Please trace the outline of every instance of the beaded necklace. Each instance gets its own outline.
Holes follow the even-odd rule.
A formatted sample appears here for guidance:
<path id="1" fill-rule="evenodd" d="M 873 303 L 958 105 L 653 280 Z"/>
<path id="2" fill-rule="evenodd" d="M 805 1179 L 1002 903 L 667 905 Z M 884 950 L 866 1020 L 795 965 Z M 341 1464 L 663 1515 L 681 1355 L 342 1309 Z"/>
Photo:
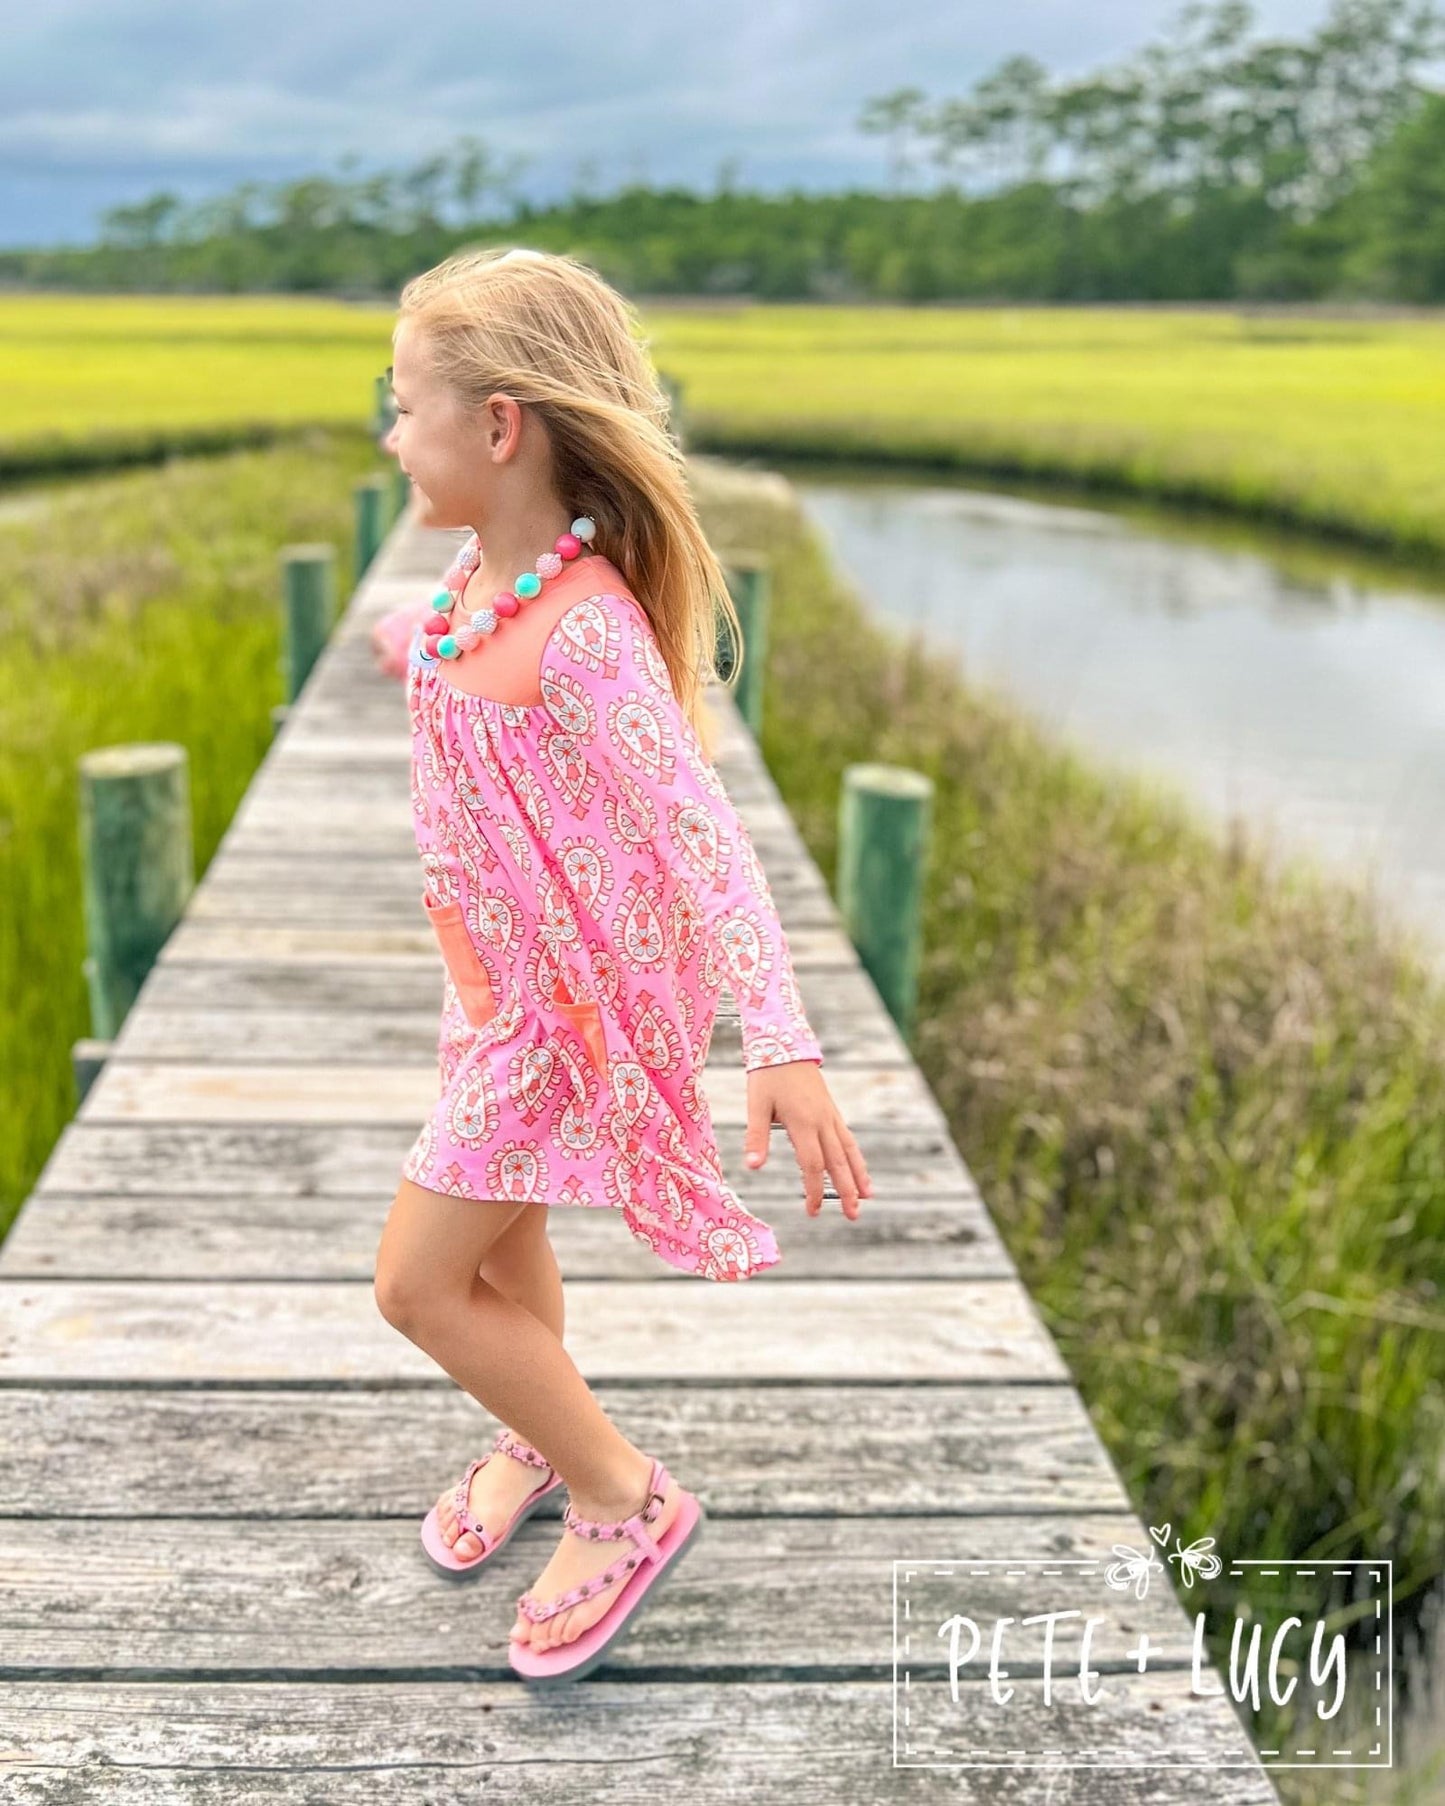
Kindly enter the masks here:
<path id="1" fill-rule="evenodd" d="M 519 574 L 511 589 L 496 593 L 490 606 L 473 612 L 468 623 L 453 630 L 449 612 L 455 604 L 448 590 L 439 591 L 434 599 L 434 612 L 421 626 L 420 639 L 410 661 L 418 665 L 433 665 L 444 659 L 456 658 L 496 631 L 500 621 L 516 614 L 524 602 L 537 598 L 546 582 L 558 576 L 568 563 L 580 556 L 584 544 L 594 540 L 596 529 L 594 521 L 584 516 L 573 520 L 570 530 L 558 536 L 552 549 L 538 556 L 534 570 Z"/>

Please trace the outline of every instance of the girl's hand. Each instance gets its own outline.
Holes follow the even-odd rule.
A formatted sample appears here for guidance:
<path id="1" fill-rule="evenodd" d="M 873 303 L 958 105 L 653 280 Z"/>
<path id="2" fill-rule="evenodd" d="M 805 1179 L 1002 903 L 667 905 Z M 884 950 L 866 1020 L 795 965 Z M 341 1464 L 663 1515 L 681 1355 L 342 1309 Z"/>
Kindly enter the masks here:
<path id="1" fill-rule="evenodd" d="M 859 1146 L 838 1112 L 816 1061 L 804 1060 L 755 1069 L 747 1074 L 747 1125 L 744 1147 L 746 1165 L 755 1171 L 767 1162 L 773 1121 L 781 1123 L 791 1138 L 805 1183 L 805 1205 L 809 1215 L 818 1215 L 824 1195 L 822 1179 L 826 1168 L 849 1220 L 858 1217 L 860 1197 L 871 1197 L 871 1181 Z"/>

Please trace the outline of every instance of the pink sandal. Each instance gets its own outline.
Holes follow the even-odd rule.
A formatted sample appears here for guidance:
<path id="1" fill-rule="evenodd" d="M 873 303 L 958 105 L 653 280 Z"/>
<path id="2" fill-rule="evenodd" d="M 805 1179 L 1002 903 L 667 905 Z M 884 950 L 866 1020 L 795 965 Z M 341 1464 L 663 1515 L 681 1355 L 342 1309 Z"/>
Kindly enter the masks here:
<path id="1" fill-rule="evenodd" d="M 521 1523 L 531 1516 L 545 1497 L 564 1483 L 537 1449 L 517 1438 L 504 1426 L 499 1432 L 488 1455 L 472 1460 L 456 1489 L 454 1505 L 459 1524 L 458 1538 L 468 1531 L 481 1543 L 480 1552 L 471 1558 L 458 1558 L 453 1546 L 449 1546 L 442 1535 L 436 1505 L 431 1508 L 421 1527 L 421 1542 L 426 1555 L 440 1571 L 453 1575 L 465 1575 L 479 1568 L 509 1540 Z M 497 1452 L 504 1452 L 529 1465 L 546 1469 L 551 1478 L 522 1501 L 502 1531 L 491 1541 L 485 1527 L 474 1519 L 467 1506 L 468 1495 L 474 1474 Z"/>
<path id="2" fill-rule="evenodd" d="M 668 1471 L 654 1456 L 647 1498 L 640 1510 L 624 1520 L 609 1523 L 581 1518 L 569 1502 L 562 1515 L 566 1528 L 581 1536 L 614 1540 L 629 1537 L 634 1545 L 631 1554 L 617 1559 L 606 1569 L 554 1601 L 541 1601 L 528 1591 L 519 1596 L 516 1607 L 533 1623 L 545 1621 L 626 1575 L 602 1617 L 577 1637 L 546 1650 L 536 1650 L 513 1637 L 509 1639 L 509 1660 L 515 1673 L 542 1687 L 573 1681 L 595 1668 L 618 1642 L 650 1595 L 649 1591 L 698 1536 L 705 1516 L 700 1500 L 681 1488 L 677 1514 L 661 1538 L 655 1539 L 648 1528 L 661 1513 Z"/>

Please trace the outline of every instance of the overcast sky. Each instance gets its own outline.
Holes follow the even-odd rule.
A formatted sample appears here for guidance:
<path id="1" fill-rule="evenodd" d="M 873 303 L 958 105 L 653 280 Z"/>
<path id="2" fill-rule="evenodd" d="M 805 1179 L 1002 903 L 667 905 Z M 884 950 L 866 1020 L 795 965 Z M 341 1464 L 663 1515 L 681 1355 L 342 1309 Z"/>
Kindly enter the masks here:
<path id="1" fill-rule="evenodd" d="M 856 129 L 866 99 L 908 83 L 935 99 L 961 94 L 1006 56 L 1026 51 L 1059 75 L 1080 75 L 1133 51 L 1178 17 L 1178 5 L 1145 0 L 1020 0 L 1009 6 L 941 0 L 753 0 L 727 9 L 698 0 L 558 0 L 550 6 L 461 4 L 461 0 L 355 0 L 323 10 L 290 0 L 8 0 L 0 34 L 0 246 L 89 242 L 101 211 L 168 188 L 193 201 L 248 180 L 267 183 L 307 174 L 340 174 L 348 153 L 359 159 L 351 174 L 409 166 L 470 132 L 502 158 L 527 158 L 518 186 L 536 201 L 567 191 L 585 158 L 602 193 L 631 178 L 710 189 L 724 160 L 735 159 L 741 184 L 766 190 L 883 183 L 887 166 L 883 142 Z M 1325 0 L 1255 0 L 1257 32 L 1305 37 L 1330 10 Z"/>

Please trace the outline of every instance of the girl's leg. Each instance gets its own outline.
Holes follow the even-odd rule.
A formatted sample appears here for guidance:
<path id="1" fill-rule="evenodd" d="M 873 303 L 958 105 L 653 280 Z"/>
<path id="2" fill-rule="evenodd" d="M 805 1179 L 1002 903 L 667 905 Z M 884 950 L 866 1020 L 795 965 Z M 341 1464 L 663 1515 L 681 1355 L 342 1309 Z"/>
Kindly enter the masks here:
<path id="1" fill-rule="evenodd" d="M 526 1308 L 552 1331 L 559 1341 L 563 1340 L 565 1314 L 562 1278 L 547 1231 L 548 1206 L 531 1202 L 525 1206 L 486 1252 L 481 1263 L 481 1276 L 506 1297 Z"/>
<path id="2" fill-rule="evenodd" d="M 523 1208 L 490 1246 L 481 1263 L 481 1277 L 548 1326 L 560 1341 L 563 1337 L 564 1307 L 562 1279 L 548 1234 L 548 1206 L 532 1203 Z M 509 1458 L 491 1460 L 472 1477 L 467 1503 L 472 1517 L 489 1531 L 500 1531 L 530 1493 L 551 1476 Z M 481 1553 L 481 1545 L 472 1531 L 459 1531 L 454 1502 L 454 1486 L 448 1486 L 435 1502 L 442 1539 L 464 1560 Z"/>
<path id="3" fill-rule="evenodd" d="M 616 1521 L 644 1508 L 652 1463 L 610 1421 L 552 1329 L 482 1276 L 478 1269 L 498 1238 L 529 1205 L 473 1201 L 435 1194 L 404 1180 L 395 1198 L 378 1253 L 374 1292 L 383 1315 L 518 1435 L 536 1446 L 566 1482 L 574 1508 L 584 1517 Z M 586 1539 L 564 1529 L 561 1542 L 531 1590 L 544 1599 L 556 1598 L 598 1575 L 622 1549 L 620 1543 Z M 619 1581 L 535 1626 L 518 1613 L 512 1634 L 540 1648 L 570 1640 L 595 1622 L 606 1609 Z M 670 1480 L 652 1535 L 664 1535 L 680 1507 L 680 1488 Z"/>
<path id="4" fill-rule="evenodd" d="M 383 1316 L 520 1437 L 535 1445 L 564 1479 L 580 1511 L 593 1518 L 636 1506 L 650 1473 L 649 1459 L 625 1438 L 603 1411 L 553 1329 L 478 1271 L 521 1212 L 547 1208 L 527 1203 L 485 1202 L 442 1195 L 402 1181 L 378 1249 L 374 1294 Z"/>

